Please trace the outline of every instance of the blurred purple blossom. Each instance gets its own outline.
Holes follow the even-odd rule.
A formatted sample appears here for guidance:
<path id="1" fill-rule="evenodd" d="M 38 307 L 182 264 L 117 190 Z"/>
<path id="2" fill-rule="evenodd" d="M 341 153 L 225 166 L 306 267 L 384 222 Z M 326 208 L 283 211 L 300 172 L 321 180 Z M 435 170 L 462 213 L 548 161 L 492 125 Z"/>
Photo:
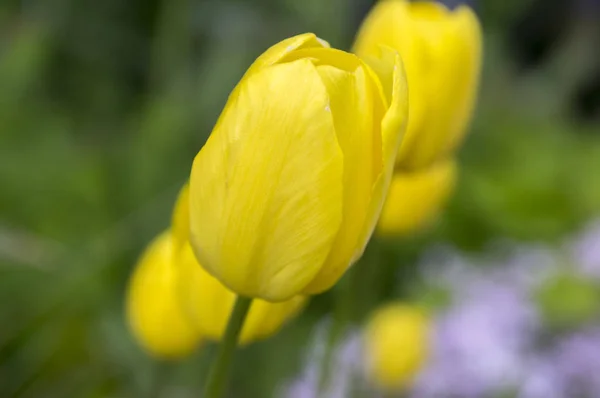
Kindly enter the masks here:
<path id="1" fill-rule="evenodd" d="M 531 362 L 531 366 L 524 378 L 523 383 L 518 390 L 517 398 L 565 398 L 566 390 L 566 383 L 563 376 L 560 372 L 557 364 L 547 358 L 541 357 Z"/>
<path id="2" fill-rule="evenodd" d="M 557 346 L 556 352 L 552 360 L 560 366 L 560 372 L 566 380 L 568 389 L 567 392 L 569 397 L 573 396 L 600 397 L 600 364 L 600 329 L 589 329 L 572 335 L 567 337 L 561 342 Z"/>
<path id="3" fill-rule="evenodd" d="M 538 326 L 537 313 L 525 294 L 515 286 L 505 283 L 497 283 L 492 280 L 481 279 L 465 285 L 460 300 L 435 320 L 432 357 L 415 384 L 413 396 L 418 398 L 445 396 L 474 398 L 502 392 L 507 386 L 517 386 L 520 382 L 526 366 L 527 356 Z"/>
<path id="4" fill-rule="evenodd" d="M 600 221 L 596 221 L 591 224 L 580 234 L 575 237 L 570 244 L 571 252 L 579 271 L 585 276 L 591 277 L 600 281 Z"/>
<path id="5" fill-rule="evenodd" d="M 453 295 L 461 296 L 465 290 L 465 287 L 476 286 L 480 281 L 497 282 L 514 285 L 527 290 L 534 289 L 554 275 L 559 268 L 559 263 L 555 252 L 544 245 L 516 245 L 508 243 L 503 243 L 495 246 L 492 252 L 485 255 L 471 256 L 461 253 L 449 246 L 437 246 L 431 249 L 424 255 L 419 267 L 427 284 L 447 289 Z"/>
<path id="6" fill-rule="evenodd" d="M 552 278 L 571 272 L 600 281 L 600 221 L 596 221 L 561 247 L 554 248 L 541 244 L 529 245 L 500 242 L 482 254 L 475 255 L 462 253 L 447 245 L 434 247 L 426 252 L 419 265 L 425 285 L 446 290 L 451 298 L 447 308 L 440 311 L 433 322 L 432 344 L 430 360 L 417 378 L 408 395 L 412 398 L 477 398 L 505 396 L 520 398 L 547 398 L 600 397 L 600 329 L 588 324 L 580 325 L 580 330 L 563 331 L 559 334 L 549 334 L 537 309 L 537 292 Z M 361 342 L 359 333 L 353 332 L 340 342 L 334 353 L 331 366 L 334 371 L 324 396 L 330 398 L 348 397 L 357 383 L 365 389 Z M 283 396 L 289 398 L 319 398 L 318 387 L 326 338 L 326 327 L 320 327 L 306 362 L 306 367 L 298 379 L 286 387 Z"/>
<path id="7" fill-rule="evenodd" d="M 592 384 L 594 370 L 600 371 L 600 333 L 589 335 L 566 335 L 557 347 L 543 349 L 539 347 L 544 331 L 543 321 L 537 311 L 536 294 L 539 288 L 556 276 L 569 271 L 600 279 L 600 222 L 597 222 L 572 241 L 567 252 L 540 244 L 516 245 L 509 242 L 501 242 L 484 254 L 472 255 L 463 254 L 448 246 L 438 246 L 426 253 L 420 266 L 426 284 L 447 290 L 451 297 L 450 306 L 436 317 L 431 359 L 415 383 L 412 396 L 416 398 L 429 398 L 447 396 L 466 398 L 493 397 L 515 391 L 519 391 L 519 398 L 569 398 L 574 396 L 574 386 L 581 388 L 583 396 L 600 397 L 600 379 Z M 565 268 L 572 263 L 577 264 L 572 269 Z M 566 261 L 570 256 L 574 261 Z"/>
<path id="8" fill-rule="evenodd" d="M 544 357 L 540 359 L 529 373 L 517 398 L 560 398 L 583 397 L 600 397 L 600 378 L 598 377 L 600 369 L 600 329 L 589 329 L 566 336 L 546 352 Z"/>

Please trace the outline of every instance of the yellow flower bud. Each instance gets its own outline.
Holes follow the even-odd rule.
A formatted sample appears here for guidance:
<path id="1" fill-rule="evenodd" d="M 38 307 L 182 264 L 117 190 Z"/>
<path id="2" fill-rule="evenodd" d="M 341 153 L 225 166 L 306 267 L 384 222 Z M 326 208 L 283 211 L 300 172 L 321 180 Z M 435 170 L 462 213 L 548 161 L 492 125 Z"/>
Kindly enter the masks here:
<path id="1" fill-rule="evenodd" d="M 229 290 L 202 268 L 198 262 L 188 242 L 189 232 L 186 228 L 189 218 L 189 190 L 187 184 L 181 191 L 173 215 L 173 227 L 174 241 L 179 242 L 182 250 L 177 258 L 177 269 L 180 276 L 179 289 L 181 302 L 195 327 L 199 330 L 204 337 L 215 340 L 220 340 L 225 331 L 226 327 L 235 299 L 235 294 Z M 298 314 L 304 306 L 307 301 L 306 297 L 296 296 L 286 301 L 275 303 L 271 303 L 258 299 L 254 300 L 244 323 L 239 340 L 240 344 L 246 344 L 253 341 L 266 338 L 276 333 L 282 326 L 286 322 Z"/>
<path id="2" fill-rule="evenodd" d="M 398 152 L 397 165 L 405 169 L 417 169 L 429 166 L 437 160 L 451 156 L 463 139 L 473 112 L 481 66 L 482 44 L 480 25 L 472 10 L 466 6 L 460 6 L 451 11 L 438 2 L 409 2 L 405 0 L 385 0 L 379 2 L 366 18 L 357 36 L 354 51 L 360 56 L 365 57 L 377 55 L 381 44 L 397 50 L 401 55 L 405 66 L 409 89 L 409 120 L 406 135 Z"/>
<path id="3" fill-rule="evenodd" d="M 379 389 L 387 391 L 399 391 L 407 387 L 422 368 L 428 356 L 430 325 L 428 318 L 420 309 L 400 303 L 393 303 L 378 309 L 372 316 L 368 323 L 364 333 L 364 341 L 367 371 L 369 379 Z"/>
<path id="4" fill-rule="evenodd" d="M 184 356 L 193 352 L 200 341 L 200 335 L 193 326 L 181 307 L 178 294 L 178 272 L 173 261 L 174 255 L 173 251 L 174 245 L 170 232 L 165 232 L 150 243 L 135 269 L 129 283 L 126 301 L 126 313 L 128 322 L 135 337 L 146 350 L 154 356 L 166 358 L 176 358 Z"/>
<path id="5" fill-rule="evenodd" d="M 190 179 L 191 244 L 199 261 L 208 272 L 237 294 L 272 301 L 283 301 L 300 294 L 318 293 L 331 287 L 352 263 L 360 257 L 377 221 L 391 178 L 395 157 L 404 129 L 407 111 L 407 95 L 402 63 L 397 53 L 384 53 L 374 70 L 354 55 L 332 48 L 312 34 L 303 34 L 283 41 L 270 48 L 254 62 L 232 93 L 208 141 L 195 158 Z"/>
<path id="6" fill-rule="evenodd" d="M 379 235 L 403 235 L 411 233 L 425 226 L 435 218 L 450 196 L 454 188 L 457 177 L 457 168 L 455 160 L 446 160 L 438 163 L 427 169 L 410 172 L 396 172 L 393 176 L 388 195 L 379 220 L 377 231 Z"/>

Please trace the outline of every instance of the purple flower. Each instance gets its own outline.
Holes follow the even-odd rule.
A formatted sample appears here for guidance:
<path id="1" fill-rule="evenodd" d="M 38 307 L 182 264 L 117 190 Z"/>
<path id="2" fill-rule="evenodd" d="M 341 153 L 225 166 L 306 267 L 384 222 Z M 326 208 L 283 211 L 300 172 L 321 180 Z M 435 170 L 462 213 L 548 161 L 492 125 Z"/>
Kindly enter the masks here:
<path id="1" fill-rule="evenodd" d="M 583 397 L 600 397 L 600 380 L 598 376 L 600 369 L 600 329 L 591 329 L 563 337 L 554 347 L 550 348 L 531 370 L 519 393 L 518 398 L 560 398 Z"/>
<path id="2" fill-rule="evenodd" d="M 596 397 L 600 396 L 600 355 L 600 329 L 593 329 L 577 333 L 570 336 L 558 344 L 557 350 L 554 356 L 554 360 L 560 367 L 561 372 L 567 380 L 569 396 L 585 396 Z"/>
<path id="3" fill-rule="evenodd" d="M 554 275 L 559 269 L 556 253 L 544 245 L 518 245 L 511 243 L 504 242 L 495 246 L 493 251 L 485 255 L 473 256 L 469 257 L 448 246 L 438 246 L 431 249 L 424 255 L 420 265 L 424 279 L 430 285 L 447 289 L 454 296 L 460 296 L 464 293 L 465 287 L 475 286 L 485 281 L 513 285 L 523 290 L 532 291 Z"/>
<path id="4" fill-rule="evenodd" d="M 515 283 L 508 273 L 479 267 L 461 266 L 455 262 L 456 275 L 466 275 L 461 284 L 460 280 L 444 279 L 452 281 L 454 292 L 454 304 L 444 313 L 439 316 L 434 326 L 431 358 L 427 367 L 418 378 L 414 386 L 413 397 L 425 398 L 443 396 L 474 398 L 501 393 L 509 388 L 518 386 L 526 369 L 527 360 L 539 323 L 538 315 L 528 296 L 528 292 Z"/>
<path id="5" fill-rule="evenodd" d="M 566 398 L 566 381 L 564 377 L 556 363 L 548 358 L 539 358 L 532 362 L 530 367 L 517 394 L 517 398 Z"/>
<path id="6" fill-rule="evenodd" d="M 560 336 L 548 336 L 537 308 L 535 298 L 541 287 L 553 278 L 571 272 L 600 281 L 600 221 L 597 221 L 565 246 L 554 249 L 542 244 L 532 245 L 520 245 L 509 242 L 501 242 L 483 254 L 469 255 L 460 252 L 450 246 L 438 246 L 426 251 L 419 265 L 425 283 L 430 286 L 445 289 L 451 296 L 449 307 L 437 315 L 433 322 L 430 359 L 416 379 L 409 394 L 410 398 L 477 398 L 502 396 L 507 393 L 518 398 L 549 398 L 600 397 L 600 327 Z M 325 395 L 329 398 L 341 398 L 350 396 L 357 382 L 361 389 L 368 388 L 365 381 L 360 337 L 353 332 L 336 347 L 331 366 L 333 370 Z M 300 378 L 286 388 L 286 393 L 279 395 L 291 398 L 317 398 L 326 333 L 321 327 L 321 337 L 317 336 L 305 369 Z M 549 346 L 541 346 L 548 337 L 559 342 Z M 575 260 L 573 268 L 567 268 L 569 256 Z"/>
<path id="7" fill-rule="evenodd" d="M 571 251 L 578 267 L 578 271 L 584 275 L 595 279 L 600 280 L 600 221 L 595 221 L 581 234 L 575 237 L 569 246 L 571 247 Z"/>
<path id="8" fill-rule="evenodd" d="M 510 282 L 528 291 L 533 291 L 557 274 L 560 269 L 560 265 L 555 251 L 544 245 L 521 245 L 512 247 L 510 258 L 503 264 L 497 264 L 495 268 L 501 272 L 505 272 L 509 277 Z"/>

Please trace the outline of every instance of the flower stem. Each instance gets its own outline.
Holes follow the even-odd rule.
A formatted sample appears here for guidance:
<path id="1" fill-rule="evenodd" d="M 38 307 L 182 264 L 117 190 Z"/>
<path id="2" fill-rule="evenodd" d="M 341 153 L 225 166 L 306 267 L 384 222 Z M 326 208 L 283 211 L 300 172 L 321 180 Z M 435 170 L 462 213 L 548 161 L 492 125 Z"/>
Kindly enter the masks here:
<path id="1" fill-rule="evenodd" d="M 205 398 L 220 398 L 223 392 L 231 364 L 233 355 L 245 320 L 251 305 L 253 299 L 237 296 L 234 306 L 227 325 L 226 331 L 218 350 L 216 361 L 212 364 L 202 397 Z"/>

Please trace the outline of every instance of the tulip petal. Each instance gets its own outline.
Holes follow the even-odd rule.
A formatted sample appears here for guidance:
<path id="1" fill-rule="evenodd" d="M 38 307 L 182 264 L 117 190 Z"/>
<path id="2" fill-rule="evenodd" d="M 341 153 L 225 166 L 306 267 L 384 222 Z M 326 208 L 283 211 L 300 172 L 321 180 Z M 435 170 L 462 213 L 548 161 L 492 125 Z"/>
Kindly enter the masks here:
<path id="1" fill-rule="evenodd" d="M 153 354 L 161 357 L 174 358 L 192 353 L 200 340 L 200 335 L 193 327 L 185 312 L 180 308 L 177 293 L 177 285 L 178 271 L 173 264 L 173 244 L 171 233 L 165 232 L 152 241 L 142 256 L 132 276 L 127 293 L 127 317 L 133 332 L 147 350 Z"/>
<path id="2" fill-rule="evenodd" d="M 284 40 L 274 45 L 268 49 L 255 60 L 246 73 L 246 75 L 256 72 L 261 69 L 278 63 L 286 56 L 302 49 L 319 48 L 328 48 L 329 44 L 312 33 L 305 33 Z"/>
<path id="3" fill-rule="evenodd" d="M 376 85 L 377 89 L 384 100 L 381 102 L 385 105 L 384 110 L 388 108 L 392 100 L 393 90 L 393 85 L 394 69 L 390 66 L 394 65 L 398 54 L 396 50 L 386 46 L 380 46 L 378 57 L 368 56 L 369 55 L 363 57 L 364 62 L 368 65 L 373 76 L 373 81 Z"/>
<path id="4" fill-rule="evenodd" d="M 371 382 L 380 389 L 391 395 L 405 391 L 422 369 L 429 355 L 431 338 L 430 334 L 431 326 L 429 318 L 423 310 L 400 303 L 393 303 L 377 309 L 368 321 L 363 336 L 365 367 L 366 374 Z"/>
<path id="5" fill-rule="evenodd" d="M 389 191 L 377 228 L 378 233 L 388 235 L 399 235 L 414 232 L 429 222 L 436 216 L 451 194 L 456 181 L 457 173 L 456 161 L 452 160 L 446 160 L 438 163 L 428 169 L 409 173 L 396 173 L 393 177 Z"/>
<path id="6" fill-rule="evenodd" d="M 373 103 L 380 98 L 370 81 L 371 77 L 365 67 L 360 67 L 351 73 L 328 65 L 320 65 L 317 69 L 327 89 L 339 143 L 344 155 L 344 188 L 343 221 L 330 253 L 322 269 L 305 291 L 309 293 L 319 292 L 331 286 L 344 272 L 350 265 L 355 253 L 356 247 L 363 244 L 359 240 L 368 215 L 369 204 L 371 200 L 373 181 L 381 172 L 382 153 L 381 132 L 379 126 L 374 129 L 375 122 L 379 123 L 381 115 L 374 122 Z M 363 66 L 359 61 L 357 66 Z"/>
<path id="7" fill-rule="evenodd" d="M 178 264 L 180 269 L 180 294 L 182 306 L 201 335 L 210 340 L 218 341 L 222 339 L 230 315 L 234 305 L 235 294 L 223 286 L 220 282 L 205 271 L 196 260 L 189 243 L 180 256 L 181 260 Z M 287 301 L 276 303 L 272 303 L 257 299 L 253 301 L 240 335 L 239 344 L 247 344 L 256 340 L 266 338 L 277 332 L 285 322 L 297 315 L 307 300 L 301 296 L 297 296 Z"/>
<path id="8" fill-rule="evenodd" d="M 478 85 L 481 59 L 481 35 L 477 19 L 472 11 L 467 7 L 460 7 L 452 12 L 440 5 L 414 3 L 411 10 L 414 35 L 427 39 L 421 49 L 431 60 L 429 70 L 416 71 L 408 70 L 412 90 L 413 81 L 426 81 L 425 92 L 429 94 L 427 110 L 427 114 L 436 116 L 428 118 L 420 134 L 415 134 L 402 145 L 399 158 L 407 158 L 405 168 L 413 170 L 431 165 L 439 159 L 449 157 L 462 141 L 467 131 L 467 126 L 471 119 Z M 411 71 L 415 77 L 411 79 Z"/>
<path id="9" fill-rule="evenodd" d="M 197 261 L 190 245 L 186 244 L 181 253 L 177 265 L 180 271 L 179 290 L 182 307 L 186 312 L 197 330 L 207 339 L 219 341 L 226 327 L 227 321 L 235 300 L 235 295 L 204 270 Z"/>
<path id="10" fill-rule="evenodd" d="M 275 333 L 289 320 L 295 317 L 305 305 L 307 301 L 306 297 L 302 296 L 296 296 L 287 301 L 275 303 L 268 302 L 261 300 L 256 300 L 252 303 L 252 307 L 245 322 L 240 339 L 241 344 L 252 342 L 250 341 L 267 338 Z"/>
<path id="11" fill-rule="evenodd" d="M 406 80 L 406 76 L 400 56 L 396 53 L 394 57 L 394 64 L 388 63 L 388 71 L 387 73 L 382 70 L 380 64 L 379 72 L 392 75 L 392 97 L 390 105 L 381 123 L 383 168 L 373 187 L 372 199 L 369 208 L 368 222 L 364 227 L 361 237 L 362 246 L 356 254 L 355 258 L 360 257 L 373 232 L 379 218 L 390 184 L 393 173 L 396 155 L 406 129 L 407 121 L 409 117 L 408 112 L 408 89 Z"/>
<path id="12" fill-rule="evenodd" d="M 417 3 L 412 3 L 402 0 L 391 0 L 387 1 L 379 1 L 365 19 L 358 33 L 354 47 L 354 52 L 367 61 L 372 68 L 379 69 L 372 58 L 384 58 L 387 52 L 386 48 L 391 48 L 400 52 L 410 87 L 408 93 L 410 106 L 408 119 L 410 120 L 397 157 L 396 163 L 403 166 L 413 155 L 415 143 L 419 142 L 425 118 L 428 113 L 429 93 L 426 89 L 428 72 L 434 67 L 431 58 L 426 50 L 426 43 L 424 38 L 415 33 L 414 24 L 410 16 L 410 9 Z"/>
<path id="13" fill-rule="evenodd" d="M 352 51 L 362 57 L 367 56 L 371 56 L 375 57 L 379 56 L 379 46 L 382 45 L 397 49 L 403 49 L 407 46 L 411 35 L 407 35 L 408 21 L 407 15 L 411 4 L 404 0 L 390 0 L 388 1 L 379 1 L 371 10 L 363 22 L 356 38 Z"/>
<path id="14" fill-rule="evenodd" d="M 478 19 L 470 8 L 462 6 L 454 11 L 454 35 L 457 51 L 444 57 L 450 60 L 451 66 L 446 73 L 453 83 L 453 95 L 449 95 L 448 101 L 455 101 L 458 105 L 451 116 L 450 127 L 450 132 L 447 136 L 445 152 L 441 152 L 439 156 L 443 157 L 453 153 L 462 142 L 468 130 L 468 126 L 472 118 L 475 106 L 481 70 L 481 64 L 483 48 L 481 28 Z"/>
<path id="15" fill-rule="evenodd" d="M 194 161 L 190 182 L 191 240 L 195 252 L 203 267 L 232 290 L 248 297 L 257 297 L 272 301 L 282 301 L 296 295 L 316 274 L 326 258 L 341 224 L 343 158 L 335 133 L 327 92 L 315 68 L 308 59 L 274 65 L 252 74 L 239 83 L 237 96 L 229 100 L 211 136 Z"/>
<path id="16" fill-rule="evenodd" d="M 266 67 L 279 63 L 290 54 L 307 49 L 314 49 L 329 48 L 329 43 L 312 33 L 305 33 L 289 38 L 285 39 L 269 48 L 257 58 L 247 70 L 242 79 L 242 81 L 250 75 L 257 72 Z M 229 100 L 235 100 L 238 94 L 239 83 L 230 94 Z"/>
<path id="17" fill-rule="evenodd" d="M 315 66 L 323 66 L 321 65 L 333 66 L 337 69 L 340 69 L 349 72 L 353 72 L 362 66 L 360 59 L 355 55 L 337 49 L 323 48 L 305 48 L 290 53 L 281 59 L 281 63 L 294 61 L 301 59 L 310 59 Z"/>
<path id="18" fill-rule="evenodd" d="M 418 1 L 410 4 L 410 13 L 412 17 L 418 20 L 438 22 L 442 21 L 447 18 L 451 12 L 445 5 L 439 2 L 435 1 Z M 429 29 L 434 29 L 436 28 L 435 24 L 429 27 Z"/>

